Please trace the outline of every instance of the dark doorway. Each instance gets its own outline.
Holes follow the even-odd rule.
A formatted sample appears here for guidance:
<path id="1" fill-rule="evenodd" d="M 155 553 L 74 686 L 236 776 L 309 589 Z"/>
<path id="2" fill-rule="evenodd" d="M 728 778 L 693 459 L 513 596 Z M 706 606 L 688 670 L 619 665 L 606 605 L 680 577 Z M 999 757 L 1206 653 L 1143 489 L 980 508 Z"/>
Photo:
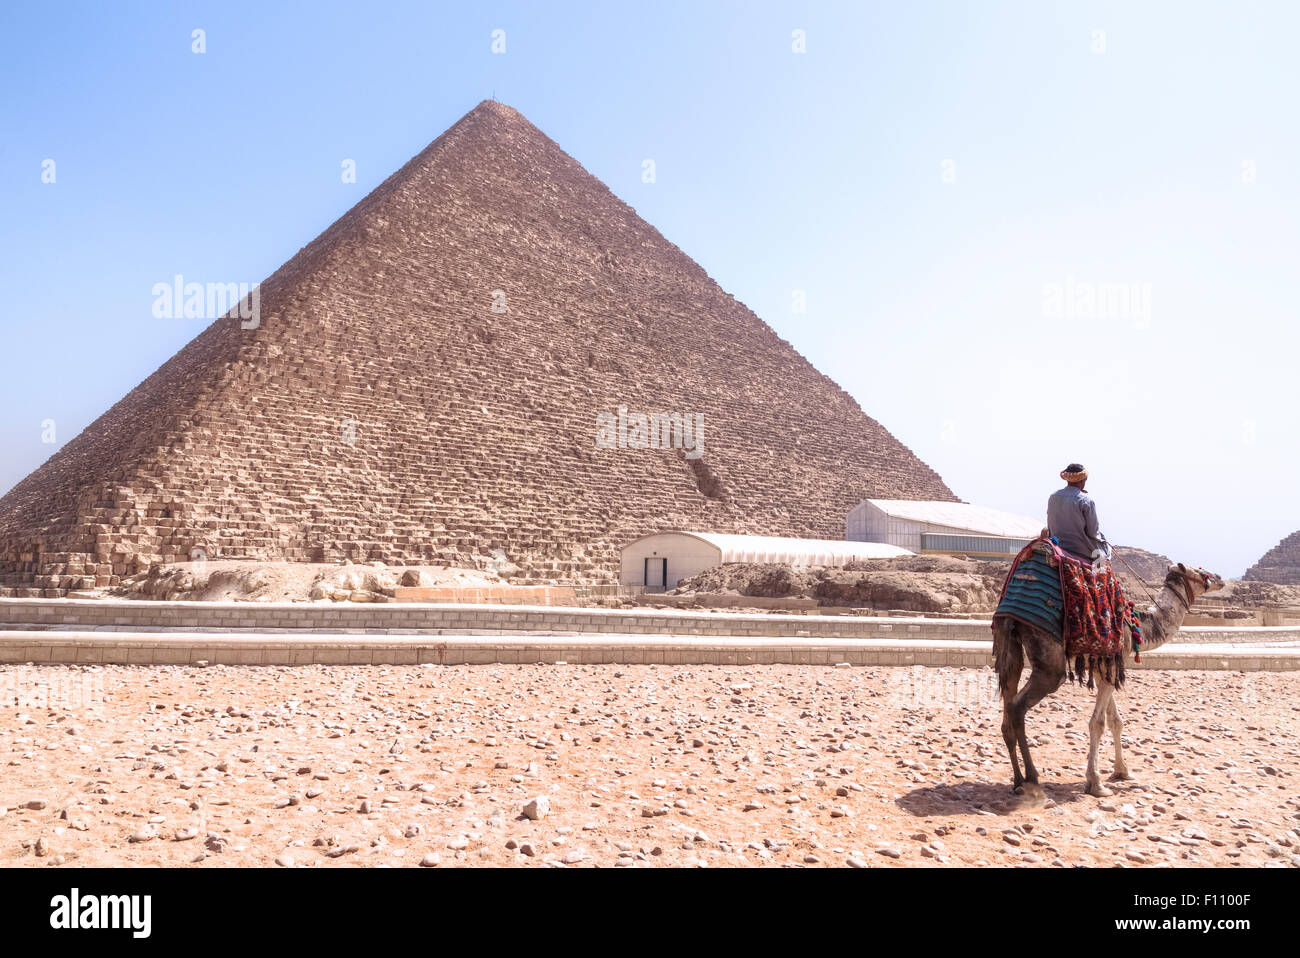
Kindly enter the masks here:
<path id="1" fill-rule="evenodd" d="M 644 561 L 644 583 L 647 590 L 665 591 L 667 587 L 667 558 L 647 557 Z"/>

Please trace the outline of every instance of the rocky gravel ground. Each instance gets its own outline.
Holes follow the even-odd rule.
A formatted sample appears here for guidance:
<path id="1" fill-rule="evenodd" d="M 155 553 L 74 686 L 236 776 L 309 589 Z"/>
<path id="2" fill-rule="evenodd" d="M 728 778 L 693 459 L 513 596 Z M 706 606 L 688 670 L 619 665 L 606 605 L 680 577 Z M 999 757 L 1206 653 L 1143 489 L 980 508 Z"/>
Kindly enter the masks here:
<path id="1" fill-rule="evenodd" d="M 360 866 L 888 867 L 961 865 L 1106 866 L 1295 866 L 1300 863 L 1300 674 L 1136 671 L 1122 696 L 1131 781 L 1115 782 L 1113 795 L 1099 800 L 1082 792 L 1090 694 L 1069 684 L 1029 714 L 1044 789 L 1013 795 L 991 670 L 786 666 L 542 666 L 372 667 L 0 667 L 0 865 L 142 865 L 329 867 Z"/>

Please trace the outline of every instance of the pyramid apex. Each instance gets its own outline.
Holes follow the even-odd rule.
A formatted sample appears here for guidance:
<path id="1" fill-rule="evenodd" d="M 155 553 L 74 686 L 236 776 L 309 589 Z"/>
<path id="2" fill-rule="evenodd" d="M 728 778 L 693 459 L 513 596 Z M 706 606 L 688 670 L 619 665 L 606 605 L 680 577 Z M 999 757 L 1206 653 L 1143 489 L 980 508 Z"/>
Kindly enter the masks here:
<path id="1" fill-rule="evenodd" d="M 483 100 L 469 112 L 472 114 L 481 113 L 490 113 L 507 116 L 523 116 L 516 109 L 498 100 L 489 98 Z"/>

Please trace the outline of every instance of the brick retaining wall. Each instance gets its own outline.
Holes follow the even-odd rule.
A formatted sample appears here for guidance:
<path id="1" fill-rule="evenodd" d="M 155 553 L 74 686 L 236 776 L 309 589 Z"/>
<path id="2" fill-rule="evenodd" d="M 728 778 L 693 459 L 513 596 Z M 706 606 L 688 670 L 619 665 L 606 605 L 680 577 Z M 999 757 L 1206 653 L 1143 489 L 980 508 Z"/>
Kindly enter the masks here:
<path id="1" fill-rule="evenodd" d="M 551 607 L 405 603 L 381 603 L 154 602 L 131 600 L 0 599 L 0 628 L 83 630 L 158 630 L 294 632 L 443 632 L 459 634 L 543 632 L 732 637 L 804 637 L 850 639 L 919 639 L 988 641 L 991 634 L 987 620 L 712 613 L 671 610 L 625 610 Z M 1300 642 L 1300 627 L 1241 628 L 1189 627 L 1178 632 L 1178 643 Z"/>

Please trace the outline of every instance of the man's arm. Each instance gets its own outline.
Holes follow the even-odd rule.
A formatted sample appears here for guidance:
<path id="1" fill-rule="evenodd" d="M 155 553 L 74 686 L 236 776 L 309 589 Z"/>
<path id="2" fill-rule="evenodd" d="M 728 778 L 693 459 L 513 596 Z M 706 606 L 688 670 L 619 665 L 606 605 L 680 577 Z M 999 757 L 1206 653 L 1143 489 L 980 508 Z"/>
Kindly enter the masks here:
<path id="1" fill-rule="evenodd" d="M 1105 536 L 1100 532 L 1095 503 L 1090 498 L 1084 507 L 1085 515 L 1085 533 L 1101 550 L 1107 559 L 1113 558 L 1113 550 Z"/>

